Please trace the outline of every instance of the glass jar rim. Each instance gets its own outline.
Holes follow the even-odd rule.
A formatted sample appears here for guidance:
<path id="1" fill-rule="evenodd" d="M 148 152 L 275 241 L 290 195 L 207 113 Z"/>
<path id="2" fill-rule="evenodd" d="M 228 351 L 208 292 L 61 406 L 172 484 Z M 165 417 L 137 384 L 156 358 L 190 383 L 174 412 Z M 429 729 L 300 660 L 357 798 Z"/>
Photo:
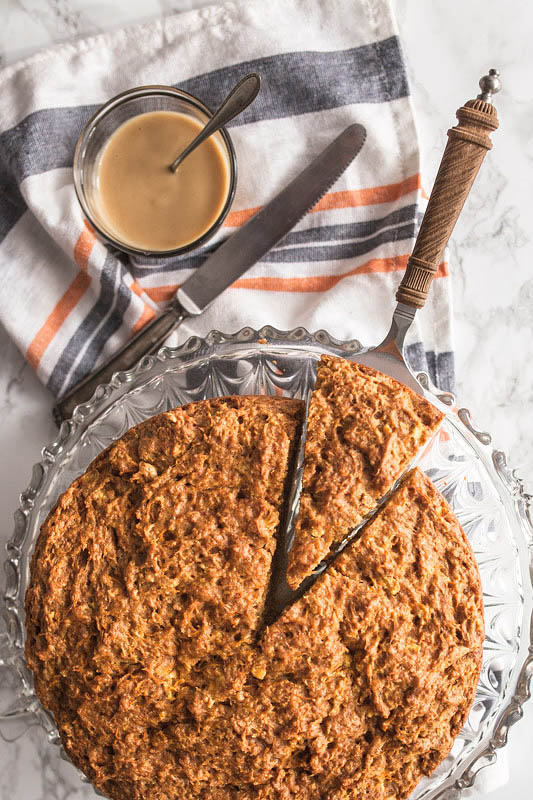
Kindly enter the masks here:
<path id="1" fill-rule="evenodd" d="M 152 250 L 136 247 L 120 240 L 101 228 L 93 218 L 93 214 L 86 199 L 83 182 L 83 163 L 85 155 L 85 148 L 96 127 L 106 116 L 126 102 L 145 97 L 166 96 L 176 98 L 197 109 L 211 119 L 214 112 L 197 97 L 185 91 L 172 86 L 154 84 L 133 87 L 112 97 L 93 114 L 80 133 L 74 152 L 73 167 L 74 188 L 79 203 L 90 225 L 102 240 L 117 249 L 130 255 L 141 256 L 152 259 L 174 257 L 197 249 L 210 239 L 223 223 L 232 205 L 236 190 L 237 180 L 237 163 L 235 150 L 230 136 L 225 126 L 219 129 L 225 148 L 229 163 L 229 186 L 225 202 L 220 213 L 214 222 L 201 236 L 182 246 L 168 250 Z"/>

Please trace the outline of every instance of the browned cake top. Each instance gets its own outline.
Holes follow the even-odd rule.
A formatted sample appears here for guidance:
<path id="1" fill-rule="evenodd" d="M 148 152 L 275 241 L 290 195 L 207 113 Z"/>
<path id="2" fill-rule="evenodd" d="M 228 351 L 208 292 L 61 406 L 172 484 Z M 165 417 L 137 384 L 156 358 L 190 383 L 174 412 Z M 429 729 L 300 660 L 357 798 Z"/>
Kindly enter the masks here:
<path id="1" fill-rule="evenodd" d="M 32 564 L 32 583 L 27 595 L 28 659 L 42 703 L 54 713 L 66 752 L 102 792 L 117 800 L 279 800 L 349 800 L 401 800 L 446 756 L 472 702 L 480 668 L 483 631 L 481 588 L 474 557 L 464 534 L 443 498 L 418 470 L 411 472 L 388 502 L 302 598 L 261 634 L 260 626 L 283 484 L 301 405 L 287 400 L 231 399 L 202 402 L 155 418 L 134 429 L 99 457 L 62 498 L 43 528 Z"/>
<path id="2" fill-rule="evenodd" d="M 318 369 L 317 380 L 310 404 L 299 517 L 296 523 L 294 541 L 289 557 L 287 581 L 295 590 L 320 562 L 337 548 L 343 540 L 375 507 L 378 500 L 387 493 L 440 423 L 443 416 L 432 404 L 392 378 L 369 367 L 330 356 L 322 356 Z"/>
<path id="3" fill-rule="evenodd" d="M 32 581 L 26 597 L 28 663 L 35 675 L 36 689 L 44 705 L 54 712 L 65 746 L 75 760 L 101 787 L 106 780 L 105 754 L 113 753 L 112 740 L 135 741 L 130 757 L 138 747 L 139 771 L 162 725 L 172 715 L 173 697 L 185 675 L 202 674 L 206 658 L 219 663 L 245 642 L 251 642 L 262 621 L 289 456 L 303 404 L 296 400 L 247 397 L 209 400 L 161 414 L 136 427 L 100 455 L 63 495 L 42 528 L 32 560 Z M 133 783 L 139 776 L 137 768 L 131 767 Z"/>

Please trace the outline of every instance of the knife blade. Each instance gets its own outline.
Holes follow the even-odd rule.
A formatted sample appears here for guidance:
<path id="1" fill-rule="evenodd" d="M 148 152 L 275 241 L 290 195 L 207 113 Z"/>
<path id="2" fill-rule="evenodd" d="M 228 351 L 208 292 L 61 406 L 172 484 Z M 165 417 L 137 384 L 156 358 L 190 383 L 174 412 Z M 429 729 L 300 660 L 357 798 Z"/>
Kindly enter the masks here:
<path id="1" fill-rule="evenodd" d="M 200 314 L 223 292 L 281 240 L 326 193 L 358 154 L 366 139 L 366 129 L 361 125 L 356 123 L 349 126 L 276 196 L 214 251 L 198 269 L 182 285 L 165 311 L 130 340 L 102 366 L 85 378 L 59 400 L 52 411 L 58 425 L 71 416 L 76 406 L 89 400 L 100 385 L 109 382 L 115 372 L 132 369 L 143 356 L 157 351 L 172 332 L 188 317 Z"/>
<path id="2" fill-rule="evenodd" d="M 357 155 L 365 141 L 366 132 L 362 125 L 354 124 L 347 128 L 289 184 L 271 201 L 219 247 L 177 291 L 177 301 L 191 315 L 200 314 L 227 288 L 277 244 L 321 198 L 331 187 Z"/>

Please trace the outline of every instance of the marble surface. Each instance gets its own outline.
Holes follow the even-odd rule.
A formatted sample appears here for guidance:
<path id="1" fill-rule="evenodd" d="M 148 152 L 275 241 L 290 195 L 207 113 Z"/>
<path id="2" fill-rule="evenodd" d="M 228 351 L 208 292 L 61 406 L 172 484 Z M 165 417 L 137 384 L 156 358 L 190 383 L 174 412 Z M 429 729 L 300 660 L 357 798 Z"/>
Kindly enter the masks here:
<path id="1" fill-rule="evenodd" d="M 510 0 L 505 4 L 491 0 L 431 0 L 393 0 L 407 61 L 420 137 L 424 185 L 431 186 L 454 109 L 471 94 L 478 77 L 491 65 L 500 68 L 506 91 L 498 98 L 501 129 L 451 241 L 451 267 L 454 280 L 455 334 L 457 361 L 457 393 L 461 403 L 471 409 L 477 425 L 491 432 L 496 446 L 503 448 L 531 491 L 533 487 L 533 426 L 530 419 L 533 396 L 533 236 L 530 232 L 533 147 L 533 106 L 529 80 L 533 70 L 533 51 L 528 33 L 533 24 L 533 6 L 520 0 Z M 55 428 L 50 415 L 52 399 L 7 337 L 0 329 L 0 507 L 2 514 L 1 543 L 11 534 L 11 516 L 43 444 L 55 437 Z M 49 44 L 152 17 L 157 14 L 205 4 L 191 0 L 0 0 L 0 65 L 11 62 Z M 0 741 L 0 800 L 79 800 L 94 797 L 92 790 L 81 785 L 75 771 L 57 757 L 57 751 L 49 747 L 40 728 L 34 727 L 13 745 Z M 507 800 L 531 797 L 531 748 L 533 744 L 533 701 L 526 708 L 525 718 L 511 732 L 507 753 L 510 781 L 491 792 L 476 787 L 465 796 L 478 799 Z"/>

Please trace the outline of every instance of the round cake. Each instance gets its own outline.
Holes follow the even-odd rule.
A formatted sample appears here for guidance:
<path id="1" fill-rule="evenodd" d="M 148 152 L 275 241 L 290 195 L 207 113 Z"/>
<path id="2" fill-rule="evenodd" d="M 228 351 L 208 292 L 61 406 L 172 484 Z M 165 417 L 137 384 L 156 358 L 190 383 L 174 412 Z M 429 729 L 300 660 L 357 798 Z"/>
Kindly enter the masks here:
<path id="1" fill-rule="evenodd" d="M 265 623 L 277 537 L 303 411 L 301 401 L 268 397 L 229 397 L 202 401 L 159 415 L 137 426 L 101 454 L 62 496 L 42 527 L 32 560 L 30 586 L 26 595 L 27 658 L 41 702 L 53 713 L 66 753 L 102 793 L 117 800 L 214 800 L 263 798 L 400 800 L 447 755 L 470 709 L 478 680 L 484 631 L 480 580 L 473 552 L 455 517 L 429 479 L 413 469 L 319 577 L 270 624 Z"/>

